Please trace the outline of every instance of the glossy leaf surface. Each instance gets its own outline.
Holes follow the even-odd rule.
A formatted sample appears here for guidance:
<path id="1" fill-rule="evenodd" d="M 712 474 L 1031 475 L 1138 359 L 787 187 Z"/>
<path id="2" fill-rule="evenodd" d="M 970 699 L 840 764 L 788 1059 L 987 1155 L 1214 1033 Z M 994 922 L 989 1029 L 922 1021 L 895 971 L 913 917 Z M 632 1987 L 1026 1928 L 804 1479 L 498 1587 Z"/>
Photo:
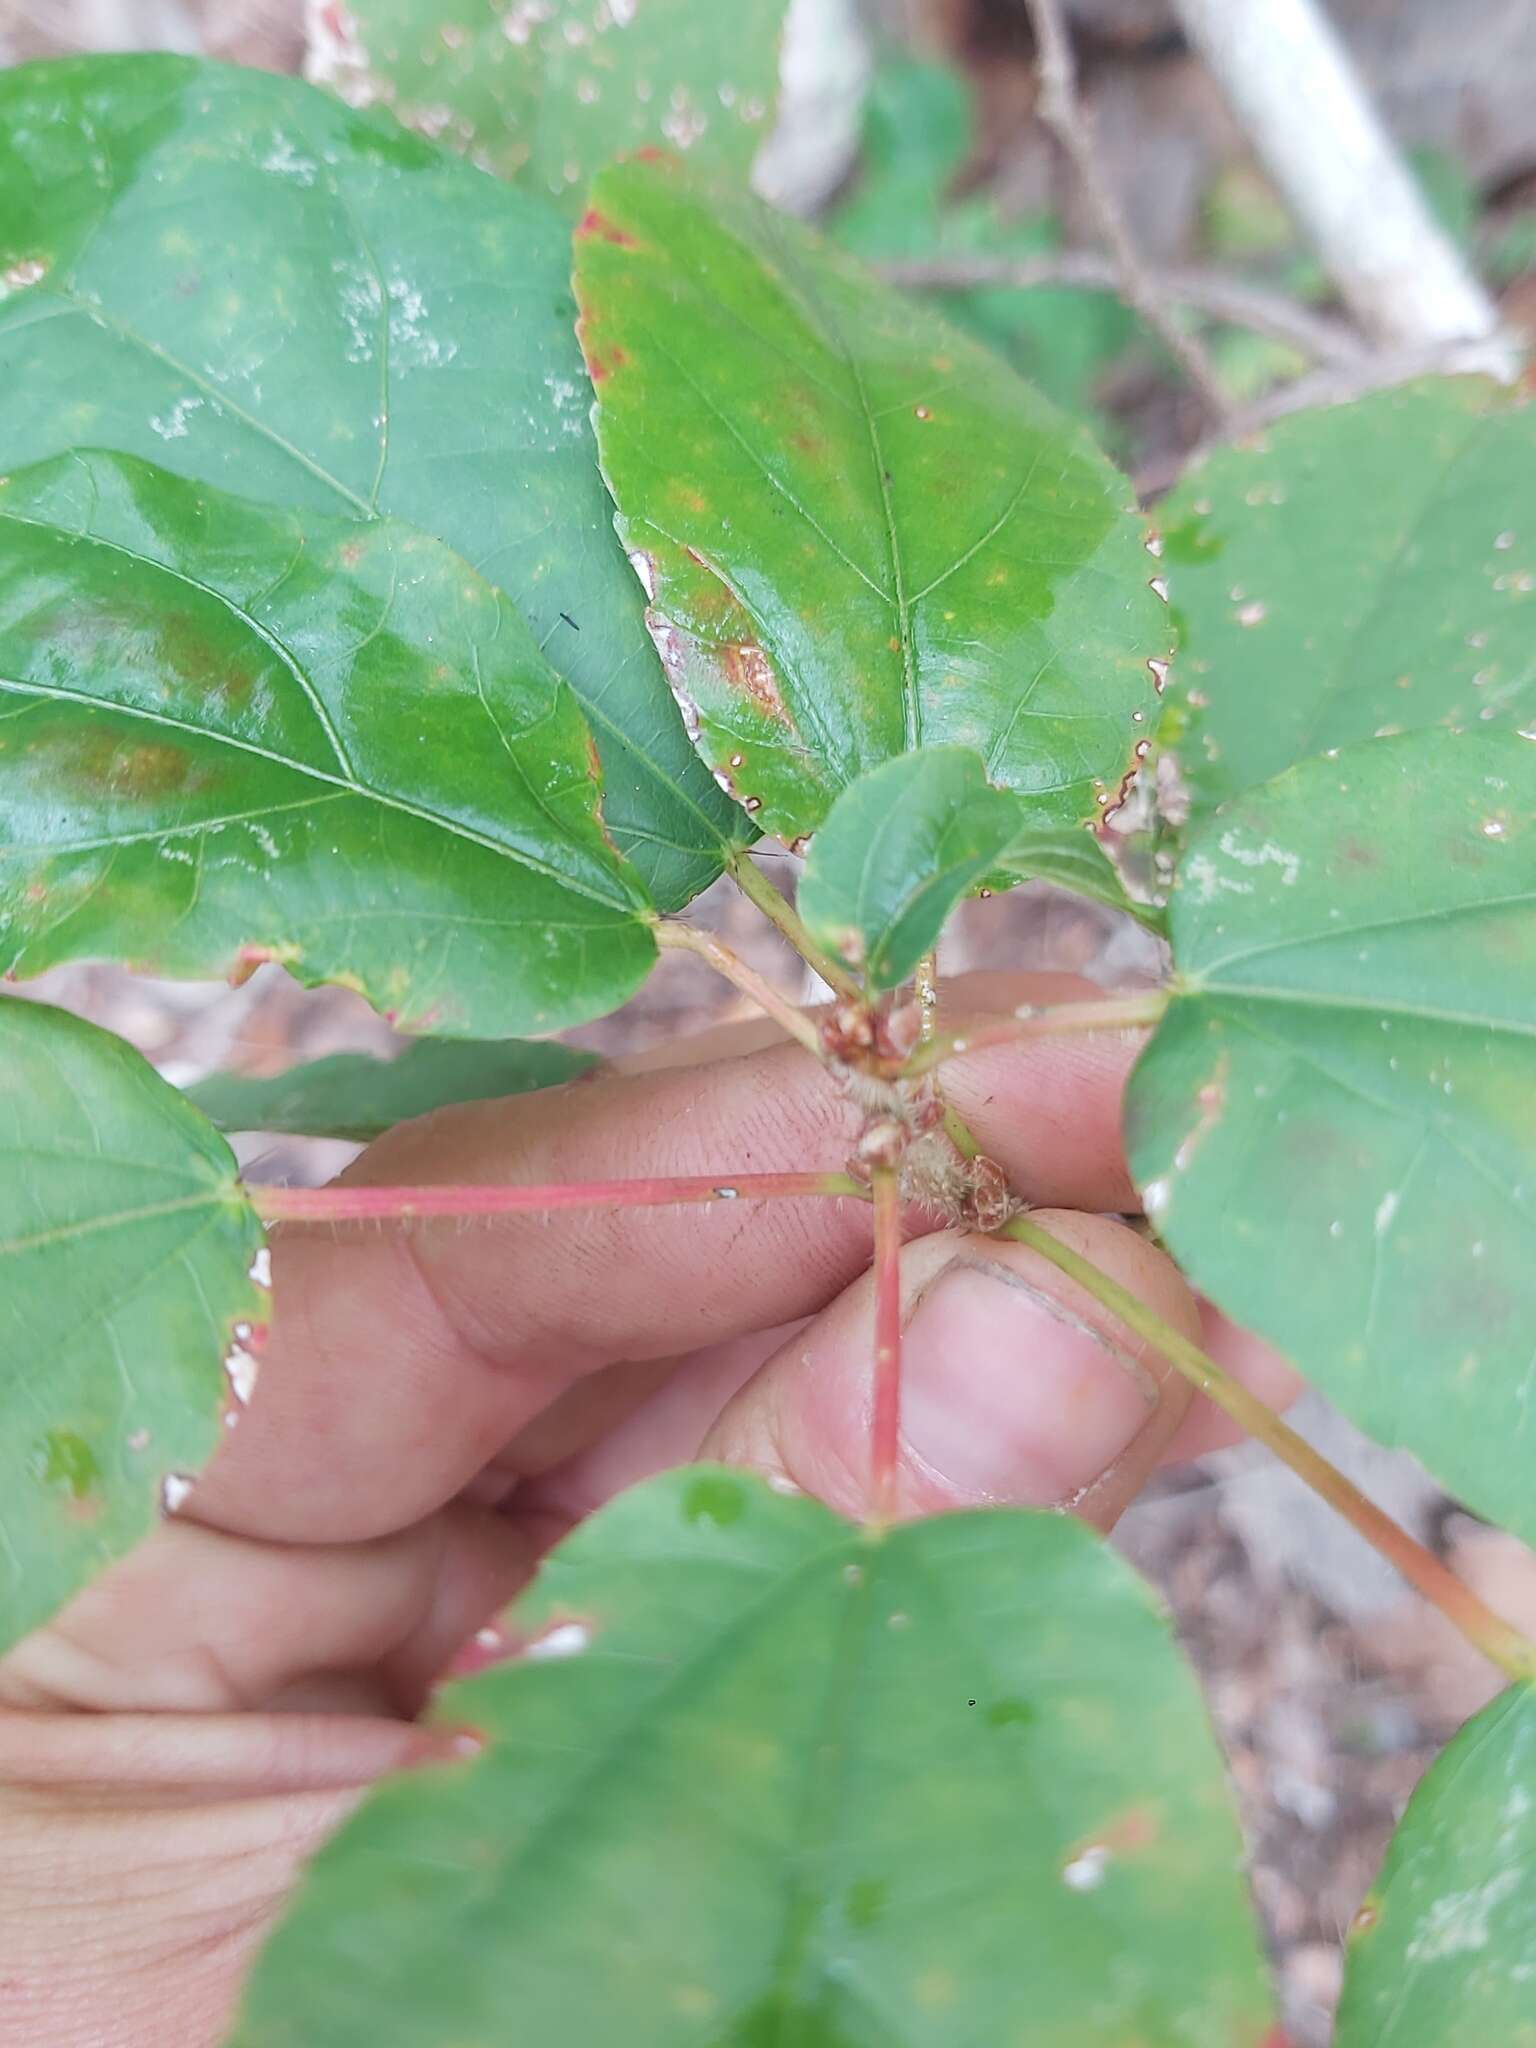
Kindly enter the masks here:
<path id="1" fill-rule="evenodd" d="M 622 533 L 652 598 L 651 626 L 701 752 L 764 827 L 791 839 L 815 829 L 846 782 L 897 753 L 928 744 L 963 744 L 983 755 L 989 780 L 1025 796 L 1039 826 L 1077 825 L 1113 799 L 1155 697 L 1147 662 L 1166 653 L 1170 631 L 1126 483 L 1077 429 L 982 347 L 883 287 L 801 227 L 747 200 L 720 197 L 668 159 L 622 165 L 601 175 L 576 247 L 583 344 L 597 391 L 599 444 Z"/>
<path id="2" fill-rule="evenodd" d="M 1329 747 L 1424 726 L 1536 723 L 1536 411 L 1476 380 L 1441 380 L 1282 420 L 1257 440 L 1222 450 L 1192 470 L 1159 509 L 1180 644 L 1170 680 L 1166 730 L 1202 810 Z"/>
<path id="3" fill-rule="evenodd" d="M 665 907 L 677 907 L 718 871 L 720 834 L 743 836 L 740 819 L 693 758 L 644 630 L 641 604 L 613 534 L 587 419 L 590 396 L 571 331 L 569 226 L 546 201 L 504 187 L 404 132 L 387 114 L 359 115 L 295 80 L 168 57 L 129 57 L 31 65 L 0 75 L 0 474 L 80 445 L 125 450 L 194 479 L 289 509 L 362 519 L 394 515 L 447 542 L 512 599 L 554 665 L 582 698 L 606 765 L 608 826 Z"/>
<path id="4" fill-rule="evenodd" d="M 167 1475 L 196 1472 L 216 1445 L 228 1390 L 222 1366 L 238 1322 L 262 1319 L 267 1297 L 248 1276 L 261 1231 L 238 1186 L 235 1162 L 222 1138 L 124 1042 L 65 1013 L 18 999 L 0 1000 L 0 1651 L 33 1628 L 155 1525 Z"/>
<path id="5" fill-rule="evenodd" d="M 1536 1695 L 1528 1684 L 1512 1687 L 1464 1727 L 1417 1788 L 1387 1851 L 1383 1867 L 1352 1930 L 1336 2042 L 1342 2048 L 1536 2048 Z"/>
<path id="6" fill-rule="evenodd" d="M 189 1098 L 216 1125 L 224 1130 L 322 1136 L 368 1142 L 400 1122 L 451 1104 L 501 1098 L 565 1083 L 598 1063 L 595 1056 L 555 1043 L 422 1039 L 389 1061 L 362 1054 L 335 1054 L 296 1066 L 270 1079 L 217 1073 L 188 1091 Z"/>
<path id="7" fill-rule="evenodd" d="M 1017 797 L 988 784 L 980 757 L 965 748 L 932 748 L 899 757 L 869 772 L 842 792 L 812 844 L 797 898 L 797 910 L 818 943 L 856 968 L 873 989 L 890 989 L 907 978 L 935 943 L 952 908 L 993 869 L 1019 831 L 1021 804 Z"/>
<path id="8" fill-rule="evenodd" d="M 943 1516 L 871 1538 L 807 1498 L 784 1498 L 743 1474 L 695 1467 L 625 1494 L 561 1545 L 515 1616 L 531 1654 L 440 1695 L 441 1715 L 486 1731 L 483 1760 L 397 1781 L 378 1792 L 318 1860 L 259 1966 L 233 2043 L 247 2048 L 502 2048 L 512 2014 L 520 2037 L 600 2047 L 993 2048 L 1004 2041 L 1091 2048 L 1250 2048 L 1262 2038 L 1266 2003 L 1221 1770 L 1193 1685 L 1144 1589 L 1085 1527 L 1062 1517 L 1003 1512 Z"/>
<path id="9" fill-rule="evenodd" d="M 395 523 L 304 518 L 198 487 L 129 457 L 75 456 L 14 473 L 0 492 L 0 965 L 28 975 L 64 959 L 108 955 L 166 974 L 217 974 L 271 956 L 303 980 L 346 979 L 383 1007 L 451 1032 L 546 1029 L 617 1005 L 642 981 L 655 954 L 644 893 L 604 837 L 585 721 L 506 598 L 442 545 Z"/>
<path id="10" fill-rule="evenodd" d="M 382 101 L 402 120 L 501 177 L 517 180 L 577 213 L 592 174 L 615 155 L 646 144 L 670 144 L 744 180 L 771 127 L 779 80 L 779 46 L 787 0 L 733 0 L 729 6 L 700 8 L 696 0 L 390 0 L 347 0 L 346 8 L 312 17 L 309 74 L 355 104 Z"/>
<path id="11" fill-rule="evenodd" d="M 1481 727 L 1474 735 L 1429 732 L 1372 742 L 1305 764 L 1233 803 L 1196 834 L 1182 863 L 1169 919 L 1180 988 L 1132 1079 L 1127 1103 L 1131 1162 L 1149 1214 L 1182 1267 L 1231 1315 L 1271 1339 L 1369 1434 L 1414 1451 L 1449 1491 L 1528 1540 L 1536 1536 L 1532 1332 L 1536 1325 L 1536 743 Z"/>

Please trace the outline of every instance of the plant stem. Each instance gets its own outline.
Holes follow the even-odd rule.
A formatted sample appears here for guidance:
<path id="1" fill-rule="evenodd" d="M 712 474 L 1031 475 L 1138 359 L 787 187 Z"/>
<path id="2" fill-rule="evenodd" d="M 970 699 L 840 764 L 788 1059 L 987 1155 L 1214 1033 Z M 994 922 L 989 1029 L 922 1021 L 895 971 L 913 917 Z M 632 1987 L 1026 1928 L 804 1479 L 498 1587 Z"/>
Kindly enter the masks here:
<path id="1" fill-rule="evenodd" d="M 1061 0 L 1024 0 L 1038 43 L 1038 115 L 1056 138 L 1072 164 L 1099 229 L 1119 271 L 1125 299 L 1169 349 L 1212 419 L 1222 421 L 1230 403 L 1203 343 L 1169 311 L 1144 268 L 1115 195 L 1099 161 L 1091 129 L 1078 99 L 1075 63 Z"/>
<path id="2" fill-rule="evenodd" d="M 981 1146 L 960 1114 L 952 1105 L 946 1104 L 944 1109 L 943 1128 L 960 1156 L 969 1161 L 981 1157 Z"/>
<path id="3" fill-rule="evenodd" d="M 753 1001 L 819 1060 L 826 1057 L 817 1024 L 714 935 L 680 922 L 662 921 L 655 926 L 655 938 L 660 949 L 694 952 Z"/>
<path id="4" fill-rule="evenodd" d="M 257 1212 L 267 1221 L 331 1223 L 497 1215 L 608 1207 L 662 1206 L 739 1199 L 745 1201 L 781 1198 L 826 1197 L 869 1199 L 869 1190 L 851 1176 L 837 1172 L 667 1177 L 522 1186 L 488 1184 L 369 1186 L 333 1186 L 316 1189 L 250 1185 L 247 1191 Z"/>
<path id="5" fill-rule="evenodd" d="M 746 849 L 738 849 L 728 858 L 727 869 L 736 885 L 776 928 L 794 950 L 831 988 L 850 1001 L 862 1001 L 863 992 L 852 973 L 813 941 L 795 909 L 756 864 Z"/>
<path id="6" fill-rule="evenodd" d="M 902 1336 L 900 1280 L 901 1216 L 898 1173 L 894 1167 L 878 1167 L 872 1174 L 874 1223 L 875 1338 L 871 1440 L 869 1518 L 878 1525 L 892 1519 L 899 1457 L 901 1413 L 901 1354 Z"/>
<path id="7" fill-rule="evenodd" d="M 905 1071 L 911 1075 L 925 1072 L 948 1058 L 992 1046 L 1057 1035 L 1081 1034 L 1147 1027 L 1158 1023 L 1171 997 L 1167 989 L 1155 989 L 1140 995 L 1021 1009 L 1011 1018 L 982 1023 L 960 1034 L 936 1039 L 915 1051 Z"/>
<path id="8" fill-rule="evenodd" d="M 1316 313 L 1301 304 L 1227 273 L 1190 267 L 1146 269 L 1146 279 L 1158 296 L 1192 307 L 1212 318 L 1278 339 L 1314 361 L 1337 365 L 1358 364 L 1368 353 L 1360 335 L 1344 323 Z M 944 292 L 989 288 L 1031 289 L 1061 285 L 1113 293 L 1125 300 L 1125 281 L 1119 265 L 1097 251 L 1073 249 L 1020 259 L 973 255 L 879 264 L 876 270 L 889 282 L 909 290 Z"/>
<path id="9" fill-rule="evenodd" d="M 1428 1550 L 1397 1525 L 1312 1446 L 1192 1342 L 1146 1307 L 1135 1295 L 1025 1215 L 1013 1219 L 999 1233 L 1033 1249 L 1110 1310 L 1255 1439 L 1263 1443 L 1370 1543 L 1490 1661 L 1515 1680 L 1536 1680 L 1536 1645 L 1497 1615 Z"/>

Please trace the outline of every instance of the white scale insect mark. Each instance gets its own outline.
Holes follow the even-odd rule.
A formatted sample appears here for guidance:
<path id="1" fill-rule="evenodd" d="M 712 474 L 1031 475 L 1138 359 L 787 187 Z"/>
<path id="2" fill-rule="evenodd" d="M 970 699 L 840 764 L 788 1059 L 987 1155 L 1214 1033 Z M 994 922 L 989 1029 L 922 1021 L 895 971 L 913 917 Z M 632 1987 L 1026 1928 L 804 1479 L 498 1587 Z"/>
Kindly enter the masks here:
<path id="1" fill-rule="evenodd" d="M 1109 1851 L 1102 1845 L 1092 1845 L 1065 1865 L 1062 1872 L 1062 1880 L 1072 1891 L 1085 1892 L 1097 1889 L 1104 1880 L 1110 1860 Z"/>
<path id="2" fill-rule="evenodd" d="M 188 421 L 193 413 L 205 405 L 207 400 L 198 396 L 188 396 L 177 400 L 166 415 L 151 416 L 149 423 L 151 428 L 162 440 L 169 441 L 186 437 L 188 433 Z"/>
<path id="3" fill-rule="evenodd" d="M 193 1483 L 189 1476 L 176 1472 L 166 1474 L 162 1483 L 161 1492 L 162 1506 L 166 1514 L 175 1514 L 190 1496 Z"/>

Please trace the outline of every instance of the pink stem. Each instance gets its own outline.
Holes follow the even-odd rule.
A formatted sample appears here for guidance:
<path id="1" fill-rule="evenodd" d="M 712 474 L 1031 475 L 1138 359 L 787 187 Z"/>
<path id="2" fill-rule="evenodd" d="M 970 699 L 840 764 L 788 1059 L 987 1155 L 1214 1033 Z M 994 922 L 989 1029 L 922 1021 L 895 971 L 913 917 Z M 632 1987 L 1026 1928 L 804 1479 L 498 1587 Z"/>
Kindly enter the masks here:
<path id="1" fill-rule="evenodd" d="M 317 1189 L 252 1186 L 247 1191 L 258 1213 L 268 1221 L 329 1223 L 498 1215 L 586 1208 L 659 1206 L 738 1199 L 746 1201 L 792 1197 L 853 1197 L 867 1201 L 869 1190 L 850 1176 L 841 1173 L 690 1176 L 527 1186 L 485 1184 L 395 1186 L 337 1185 Z"/>
<path id="2" fill-rule="evenodd" d="M 871 1446 L 870 1519 L 877 1523 L 888 1521 L 894 1509 L 901 1426 L 901 1350 L 902 1338 L 900 1282 L 901 1216 L 898 1176 L 893 1168 L 880 1168 L 873 1174 L 875 1257 L 875 1346 Z"/>

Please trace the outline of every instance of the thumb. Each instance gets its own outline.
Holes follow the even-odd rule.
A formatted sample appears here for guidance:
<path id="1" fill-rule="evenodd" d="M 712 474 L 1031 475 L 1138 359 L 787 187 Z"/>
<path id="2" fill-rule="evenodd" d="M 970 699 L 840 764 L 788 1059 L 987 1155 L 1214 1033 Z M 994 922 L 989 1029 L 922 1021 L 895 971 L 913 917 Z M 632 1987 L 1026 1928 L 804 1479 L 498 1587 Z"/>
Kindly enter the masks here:
<path id="1" fill-rule="evenodd" d="M 1192 1389 L 1139 1339 L 1121 1329 L 1105 1309 L 1026 1247 L 995 1238 L 943 1235 L 914 1240 L 900 1254 L 903 1317 L 902 1434 L 897 1496 L 901 1512 L 915 1514 L 994 1503 L 1071 1508 L 1104 1529 L 1111 1526 L 1156 1465 L 1188 1408 Z M 847 1513 L 862 1513 L 868 1502 L 875 1282 L 867 1273 L 767 1361 L 719 1417 L 699 1455 L 767 1470 Z M 1037 1220 L 1136 1294 L 1176 1329 L 1199 1336 L 1197 1303 L 1163 1252 L 1118 1221 L 1076 1212 L 1041 1210 Z"/>

